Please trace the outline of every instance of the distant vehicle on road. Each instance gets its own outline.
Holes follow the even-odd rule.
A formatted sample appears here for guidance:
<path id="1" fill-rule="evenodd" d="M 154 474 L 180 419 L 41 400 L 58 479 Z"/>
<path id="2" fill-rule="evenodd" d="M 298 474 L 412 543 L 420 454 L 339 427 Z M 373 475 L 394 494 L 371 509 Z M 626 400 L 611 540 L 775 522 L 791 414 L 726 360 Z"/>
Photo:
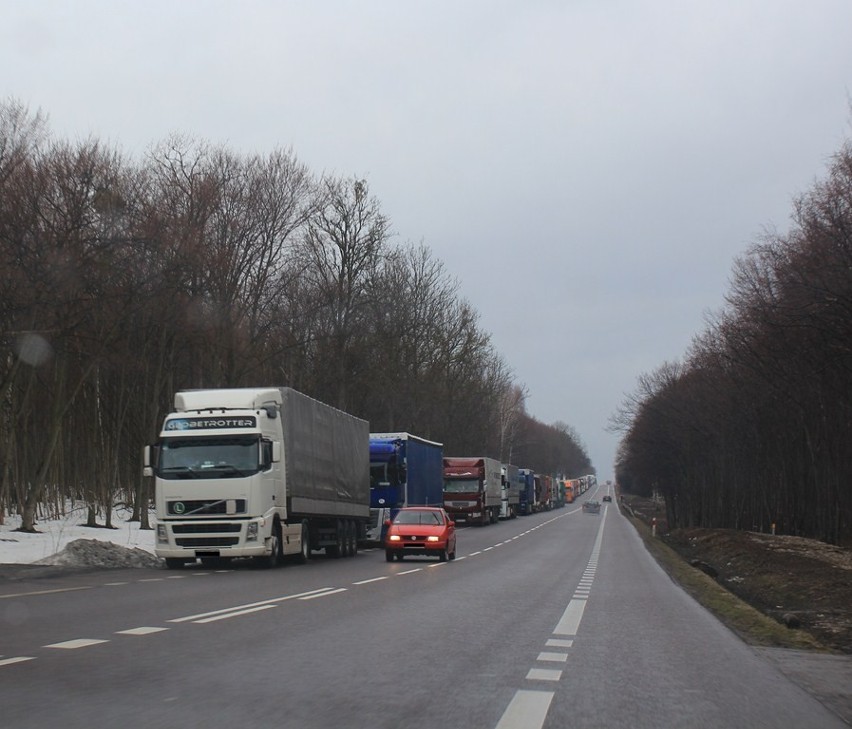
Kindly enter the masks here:
<path id="1" fill-rule="evenodd" d="M 591 500 L 584 503 L 581 510 L 585 513 L 600 513 L 601 505 L 598 501 Z"/>
<path id="2" fill-rule="evenodd" d="M 612 502 L 612 496 L 608 494 L 602 497 L 602 501 L 605 502 Z"/>
<path id="3" fill-rule="evenodd" d="M 420 555 L 437 556 L 441 562 L 456 559 L 456 532 L 454 522 L 443 508 L 413 507 L 406 507 L 401 509 L 389 523 L 385 540 L 386 558 L 388 562 L 395 560 L 402 561 L 405 555 Z"/>

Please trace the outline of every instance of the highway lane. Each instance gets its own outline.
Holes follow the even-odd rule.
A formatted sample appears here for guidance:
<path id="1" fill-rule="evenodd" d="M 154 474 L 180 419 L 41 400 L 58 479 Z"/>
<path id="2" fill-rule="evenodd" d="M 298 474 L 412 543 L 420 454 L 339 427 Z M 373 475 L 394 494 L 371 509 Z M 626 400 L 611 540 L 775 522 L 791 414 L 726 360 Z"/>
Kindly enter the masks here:
<path id="1" fill-rule="evenodd" d="M 458 559 L 450 564 L 414 559 L 386 564 L 381 550 L 362 553 L 353 559 L 314 559 L 307 565 L 268 571 L 254 569 L 98 572 L 0 585 L 0 707 L 9 726 L 115 727 L 270 725 L 293 727 L 497 727 L 501 729 L 578 726 L 844 726 L 692 602 L 654 565 L 629 525 L 611 506 L 595 517 L 569 507 L 485 527 L 460 529 Z"/>

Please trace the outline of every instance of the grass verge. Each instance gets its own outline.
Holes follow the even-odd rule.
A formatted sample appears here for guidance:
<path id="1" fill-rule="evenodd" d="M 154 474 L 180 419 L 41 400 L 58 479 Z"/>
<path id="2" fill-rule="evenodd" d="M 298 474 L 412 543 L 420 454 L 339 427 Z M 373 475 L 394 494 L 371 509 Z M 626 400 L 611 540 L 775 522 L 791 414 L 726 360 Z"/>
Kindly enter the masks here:
<path id="1" fill-rule="evenodd" d="M 649 552 L 667 574 L 689 594 L 750 645 L 816 651 L 830 651 L 807 632 L 788 628 L 740 599 L 702 571 L 693 567 L 657 537 L 652 536 L 650 527 L 639 518 L 627 516 L 630 520 Z"/>

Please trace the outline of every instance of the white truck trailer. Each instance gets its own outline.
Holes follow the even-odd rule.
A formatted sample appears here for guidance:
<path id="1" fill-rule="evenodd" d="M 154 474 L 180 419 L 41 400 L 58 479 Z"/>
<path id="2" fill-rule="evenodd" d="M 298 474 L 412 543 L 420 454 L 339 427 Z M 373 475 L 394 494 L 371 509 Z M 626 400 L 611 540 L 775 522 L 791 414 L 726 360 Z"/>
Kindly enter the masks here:
<path id="1" fill-rule="evenodd" d="M 157 443 L 143 449 L 144 474 L 155 478 L 156 526 L 155 552 L 173 569 L 198 560 L 211 566 L 233 558 L 249 557 L 273 567 L 290 554 L 299 562 L 307 561 L 313 551 L 322 549 L 331 556 L 354 556 L 370 515 L 369 448 L 369 423 L 286 387 L 179 391 L 174 397 L 174 412 L 167 414 Z"/>

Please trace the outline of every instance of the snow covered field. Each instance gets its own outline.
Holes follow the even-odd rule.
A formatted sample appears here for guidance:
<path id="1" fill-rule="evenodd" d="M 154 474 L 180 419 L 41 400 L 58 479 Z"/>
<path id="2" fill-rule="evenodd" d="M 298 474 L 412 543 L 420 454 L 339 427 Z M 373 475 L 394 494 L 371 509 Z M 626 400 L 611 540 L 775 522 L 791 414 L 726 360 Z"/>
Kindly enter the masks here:
<path id="1" fill-rule="evenodd" d="M 116 510 L 113 515 L 113 529 L 83 527 L 87 514 L 85 506 L 81 505 L 68 511 L 64 518 L 56 520 L 39 520 L 35 527 L 41 533 L 33 534 L 14 531 L 20 526 L 20 518 L 16 515 L 6 515 L 4 525 L 0 526 L 0 564 L 25 564 L 44 560 L 62 551 L 68 543 L 78 539 L 92 539 L 115 544 L 130 549 L 138 548 L 154 554 L 154 530 L 139 530 L 139 522 L 128 522 L 130 510 Z"/>

